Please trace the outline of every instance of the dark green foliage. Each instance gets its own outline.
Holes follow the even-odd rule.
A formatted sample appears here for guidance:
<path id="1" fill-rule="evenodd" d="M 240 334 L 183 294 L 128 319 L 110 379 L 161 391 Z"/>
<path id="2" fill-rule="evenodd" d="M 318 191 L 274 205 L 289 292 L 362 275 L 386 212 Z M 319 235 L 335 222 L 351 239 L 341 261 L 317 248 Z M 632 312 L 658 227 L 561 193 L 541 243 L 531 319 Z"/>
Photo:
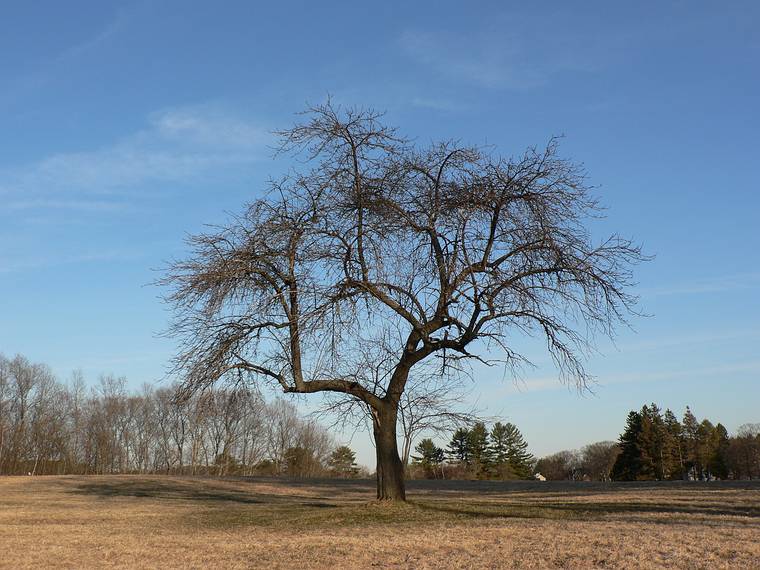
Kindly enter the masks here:
<path id="1" fill-rule="evenodd" d="M 640 438 L 642 431 L 642 417 L 640 413 L 631 410 L 627 418 L 625 430 L 621 435 L 619 439 L 619 444 L 621 451 L 612 469 L 612 479 L 617 480 L 632 481 L 638 479 L 642 471 L 643 455 L 640 445 Z"/>
<path id="2" fill-rule="evenodd" d="M 297 478 L 303 478 L 316 476 L 321 474 L 323 468 L 320 462 L 315 456 L 313 450 L 300 446 L 295 446 L 287 449 L 284 454 L 284 459 L 285 467 L 284 471 L 287 476 Z"/>
<path id="3" fill-rule="evenodd" d="M 479 478 L 485 479 L 490 477 L 492 464 L 491 457 L 491 451 L 489 443 L 489 433 L 484 423 L 478 421 L 469 432 L 468 440 L 474 474 Z"/>
<path id="4" fill-rule="evenodd" d="M 515 424 L 496 422 L 490 430 L 483 422 L 476 422 L 471 429 L 460 428 L 455 431 L 449 444 L 447 453 L 449 468 L 449 476 L 458 477 L 472 477 L 480 479 L 527 479 L 532 477 L 534 457 L 527 451 L 528 444 Z"/>
<path id="5" fill-rule="evenodd" d="M 713 425 L 707 418 L 700 423 L 688 407 L 680 424 L 671 410 L 667 410 L 662 416 L 656 404 L 642 407 L 641 412 L 630 412 L 624 432 L 620 437 L 621 452 L 613 469 L 613 478 L 617 480 L 672 480 L 681 479 L 708 480 L 716 478 L 741 477 L 741 470 L 732 452 L 732 441 L 722 424 Z"/>
<path id="6" fill-rule="evenodd" d="M 532 477 L 532 466 L 534 458 L 527 450 L 528 445 L 518 428 L 512 423 L 502 424 L 498 421 L 493 427 L 490 434 L 491 445 L 490 450 L 490 458 L 496 475 L 502 479 L 527 479 Z"/>
<path id="7" fill-rule="evenodd" d="M 414 448 L 418 455 L 412 457 L 414 463 L 420 465 L 423 469 L 427 478 L 437 478 L 443 475 L 441 467 L 445 458 L 445 454 L 444 450 L 436 446 L 432 439 L 425 438 Z"/>
<path id="8" fill-rule="evenodd" d="M 448 456 L 450 461 L 463 465 L 469 465 L 471 460 L 470 433 L 466 428 L 459 428 L 454 433 L 448 447 Z"/>
<path id="9" fill-rule="evenodd" d="M 729 453 L 730 439 L 726 429 L 721 423 L 717 423 L 711 435 L 709 463 L 711 475 L 721 479 L 727 478 L 729 471 L 728 462 L 729 464 Z"/>
<path id="10" fill-rule="evenodd" d="M 356 462 L 355 452 L 349 446 L 338 446 L 332 453 L 328 459 L 327 463 L 331 473 L 340 478 L 349 478 L 356 477 L 358 473 L 358 469 Z"/>
<path id="11" fill-rule="evenodd" d="M 697 478 L 701 468 L 699 464 L 699 423 L 687 405 L 682 422 L 682 435 L 684 446 L 685 464 L 686 478 Z"/>
<path id="12" fill-rule="evenodd" d="M 684 478 L 686 474 L 685 465 L 683 433 L 683 429 L 681 424 L 673 412 L 669 408 L 664 413 L 663 421 L 666 432 L 665 448 L 666 462 L 666 478 L 674 480 Z"/>

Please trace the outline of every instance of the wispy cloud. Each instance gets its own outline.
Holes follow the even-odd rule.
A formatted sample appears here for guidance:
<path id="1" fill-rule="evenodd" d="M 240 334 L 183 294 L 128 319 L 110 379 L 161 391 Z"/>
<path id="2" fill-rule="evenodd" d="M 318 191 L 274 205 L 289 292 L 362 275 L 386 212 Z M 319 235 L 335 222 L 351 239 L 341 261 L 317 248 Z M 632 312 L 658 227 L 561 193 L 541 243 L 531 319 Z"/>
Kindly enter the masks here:
<path id="1" fill-rule="evenodd" d="M 734 374 L 760 374 L 760 361 L 751 361 L 736 363 L 724 364 L 708 367 L 634 373 L 603 375 L 598 378 L 601 385 L 640 382 L 685 380 L 697 378 L 712 377 L 720 378 L 725 375 Z"/>
<path id="2" fill-rule="evenodd" d="M 760 360 L 726 364 L 707 367 L 657 371 L 647 371 L 618 374 L 600 374 L 595 385 L 603 387 L 608 385 L 632 383 L 641 383 L 659 381 L 678 381 L 708 377 L 723 378 L 728 375 L 752 374 L 760 375 Z M 521 380 L 501 389 L 502 394 L 533 392 L 566 389 L 573 389 L 560 381 L 558 377 L 546 376 Z"/>
<path id="3" fill-rule="evenodd" d="M 699 278 L 689 281 L 662 287 L 651 288 L 641 288 L 640 293 L 645 296 L 693 295 L 694 294 L 716 293 L 746 289 L 753 289 L 760 286 L 760 272 L 747 272 L 721 276 L 705 278 Z"/>
<path id="4" fill-rule="evenodd" d="M 654 338 L 637 342 L 626 343 L 617 347 L 619 352 L 626 353 L 645 351 L 669 351 L 675 348 L 705 345 L 715 345 L 760 338 L 760 330 L 739 329 L 734 331 L 718 333 L 687 333 L 664 337 Z"/>
<path id="5" fill-rule="evenodd" d="M 62 49 L 39 62 L 24 68 L 24 73 L 15 76 L 11 75 L 0 78 L 0 105 L 21 99 L 29 93 L 44 88 L 55 79 L 63 76 L 68 66 L 74 64 L 83 57 L 100 49 L 123 29 L 129 18 L 126 11 L 121 9 L 100 28 L 96 30 L 89 36 Z"/>
<path id="6" fill-rule="evenodd" d="M 24 166 L 0 172 L 0 189 L 6 210 L 61 209 L 91 211 L 119 210 L 124 207 L 123 196 L 152 183 L 161 182 L 194 181 L 223 167 L 244 166 L 261 158 L 269 138 L 268 132 L 249 119 L 238 117 L 213 104 L 165 110 L 150 115 L 144 128 L 100 148 L 82 152 L 61 152 Z"/>
<path id="7" fill-rule="evenodd" d="M 135 252 L 112 250 L 65 256 L 47 257 L 42 256 L 32 257 L 27 257 L 16 259 L 0 257 L 0 274 L 7 274 L 25 271 L 88 263 L 97 263 L 132 260 L 139 258 L 143 255 Z"/>
<path id="8" fill-rule="evenodd" d="M 415 107 L 422 108 L 431 109 L 439 111 L 459 111 L 467 107 L 463 104 L 462 104 L 449 99 L 439 98 L 415 97 L 411 101 L 411 105 Z"/>
<path id="9" fill-rule="evenodd" d="M 492 41 L 482 39 L 476 40 L 455 34 L 434 33 L 416 30 L 407 30 L 400 37 L 400 44 L 405 53 L 419 64 L 431 68 L 437 73 L 446 77 L 475 83 L 481 86 L 492 87 L 509 87 L 520 88 L 533 86 L 542 82 L 544 78 L 534 70 L 524 69 L 515 47 L 504 43 L 498 46 Z"/>
<path id="10" fill-rule="evenodd" d="M 62 200 L 36 199 L 34 200 L 22 200 L 9 202 L 4 206 L 8 211 L 47 210 L 62 210 L 92 212 L 105 212 L 122 211 L 129 208 L 127 204 L 113 201 L 97 200 Z"/>
<path id="11" fill-rule="evenodd" d="M 578 46 L 567 46 L 568 36 L 561 34 L 547 34 L 538 41 L 532 36 L 527 36 L 516 31 L 504 32 L 503 27 L 475 37 L 453 32 L 410 30 L 403 32 L 399 39 L 400 47 L 411 59 L 446 78 L 490 88 L 525 89 L 533 88 L 547 83 L 553 75 L 563 71 L 591 71 L 597 68 L 598 63 L 590 50 L 582 49 Z"/>

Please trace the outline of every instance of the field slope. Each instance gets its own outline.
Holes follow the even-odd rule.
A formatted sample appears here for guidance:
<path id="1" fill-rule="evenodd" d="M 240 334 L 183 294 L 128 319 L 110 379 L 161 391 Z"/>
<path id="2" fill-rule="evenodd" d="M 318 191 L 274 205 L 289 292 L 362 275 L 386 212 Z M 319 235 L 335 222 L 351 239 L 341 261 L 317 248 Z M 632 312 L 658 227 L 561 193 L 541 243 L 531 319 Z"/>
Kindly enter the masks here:
<path id="1" fill-rule="evenodd" d="M 371 502 L 375 490 L 369 481 L 295 481 L 126 476 L 76 477 L 0 477 L 0 568 L 106 568 L 129 567 L 194 568 L 571 568 L 607 567 L 760 568 L 760 485 L 753 483 L 682 483 L 637 484 L 410 482 L 408 505 L 381 505 Z"/>

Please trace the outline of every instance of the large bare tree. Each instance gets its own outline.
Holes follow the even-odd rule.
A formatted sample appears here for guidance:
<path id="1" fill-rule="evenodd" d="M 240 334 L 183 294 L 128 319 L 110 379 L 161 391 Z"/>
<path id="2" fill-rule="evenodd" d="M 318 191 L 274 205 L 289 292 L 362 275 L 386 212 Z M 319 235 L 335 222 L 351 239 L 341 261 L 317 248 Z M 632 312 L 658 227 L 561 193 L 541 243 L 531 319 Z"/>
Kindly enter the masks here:
<path id="1" fill-rule="evenodd" d="M 594 244 L 587 223 L 600 212 L 580 167 L 558 157 L 555 139 L 542 149 L 530 148 L 518 158 L 504 159 L 489 150 L 445 142 L 421 148 L 398 136 L 395 130 L 384 125 L 380 114 L 366 109 L 341 109 L 329 103 L 309 109 L 297 125 L 281 133 L 283 150 L 301 155 L 304 169 L 272 184 L 271 191 L 224 227 L 190 238 L 191 257 L 173 264 L 163 282 L 169 287 L 167 297 L 176 312 L 170 332 L 182 340 L 175 364 L 189 391 L 226 378 L 273 382 L 287 393 L 328 392 L 353 396 L 371 410 L 376 447 L 378 499 L 405 500 L 404 471 L 397 447 L 397 416 L 411 371 L 428 366 L 452 369 L 474 360 L 514 367 L 524 360 L 511 343 L 514 334 L 540 334 L 564 377 L 583 386 L 588 380 L 583 358 L 594 331 L 609 334 L 634 308 L 635 299 L 628 294 L 632 265 L 643 259 L 638 246 L 616 235 Z M 392 366 L 383 374 L 366 373 L 368 346 L 387 344 L 397 338 Z"/>

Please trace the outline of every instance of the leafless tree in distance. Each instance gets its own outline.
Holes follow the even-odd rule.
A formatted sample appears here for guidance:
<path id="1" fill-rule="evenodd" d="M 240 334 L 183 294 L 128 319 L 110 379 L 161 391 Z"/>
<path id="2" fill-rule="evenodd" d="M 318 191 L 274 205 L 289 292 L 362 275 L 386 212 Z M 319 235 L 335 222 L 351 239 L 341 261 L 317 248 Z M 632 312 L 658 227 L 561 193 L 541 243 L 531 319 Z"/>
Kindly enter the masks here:
<path id="1" fill-rule="evenodd" d="M 414 440 L 423 433 L 434 433 L 438 435 L 444 435 L 460 427 L 469 426 L 482 419 L 482 415 L 473 407 L 464 407 L 463 401 L 467 395 L 462 386 L 452 382 L 446 382 L 447 378 L 434 376 L 420 377 L 411 375 L 399 402 L 398 420 L 402 442 L 401 457 L 404 468 L 408 467 Z"/>
<path id="2" fill-rule="evenodd" d="M 176 313 L 169 332 L 182 340 L 174 369 L 183 375 L 185 388 L 191 391 L 242 373 L 254 380 L 273 382 L 287 393 L 329 392 L 353 396 L 371 410 L 376 447 L 377 499 L 405 500 L 404 469 L 397 448 L 397 418 L 411 372 L 434 362 L 450 368 L 472 360 L 514 367 L 524 360 L 511 343 L 513 334 L 540 334 L 565 379 L 583 386 L 589 379 L 583 360 L 596 331 L 608 335 L 635 310 L 636 299 L 629 293 L 632 267 L 644 258 L 638 246 L 616 235 L 594 244 L 587 222 L 601 211 L 580 167 L 557 156 L 557 140 L 508 160 L 489 150 L 446 141 L 421 149 L 382 123 L 382 115 L 371 110 L 337 107 L 329 103 L 310 108 L 296 126 L 281 132 L 282 151 L 302 154 L 305 169 L 275 182 L 267 196 L 250 204 L 243 214 L 224 227 L 190 238 L 191 257 L 173 263 L 162 282 L 168 287 L 166 296 Z M 383 386 L 367 385 L 362 346 L 396 337 L 402 333 L 389 374 L 382 374 Z"/>

